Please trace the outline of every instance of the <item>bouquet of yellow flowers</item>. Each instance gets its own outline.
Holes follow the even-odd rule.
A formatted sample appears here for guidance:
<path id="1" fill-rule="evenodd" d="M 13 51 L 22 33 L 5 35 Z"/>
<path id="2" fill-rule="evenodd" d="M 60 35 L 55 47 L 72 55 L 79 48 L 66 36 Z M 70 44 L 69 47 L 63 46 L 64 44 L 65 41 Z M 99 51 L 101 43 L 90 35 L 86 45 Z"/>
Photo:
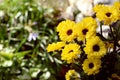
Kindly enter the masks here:
<path id="1" fill-rule="evenodd" d="M 112 79 L 120 80 L 120 76 L 119 78 L 120 72 L 120 2 L 116 2 L 112 5 L 107 5 L 99 4 L 94 6 L 93 9 L 95 13 L 95 15 L 90 17 L 86 17 L 81 20 L 81 21 L 76 23 L 76 22 L 69 20 L 67 20 L 60 22 L 56 28 L 57 31 L 59 36 L 59 41 L 55 43 L 49 44 L 47 47 L 47 51 L 50 52 L 57 52 L 61 53 L 61 60 L 64 62 L 62 63 L 71 69 L 67 71 L 69 72 L 66 72 L 65 79 L 68 80 L 114 80 Z M 108 35 L 107 37 L 104 36 L 103 25 L 105 25 L 109 26 L 109 29 L 105 31 L 109 34 Z M 98 33 L 97 30 L 99 26 L 100 31 Z"/>

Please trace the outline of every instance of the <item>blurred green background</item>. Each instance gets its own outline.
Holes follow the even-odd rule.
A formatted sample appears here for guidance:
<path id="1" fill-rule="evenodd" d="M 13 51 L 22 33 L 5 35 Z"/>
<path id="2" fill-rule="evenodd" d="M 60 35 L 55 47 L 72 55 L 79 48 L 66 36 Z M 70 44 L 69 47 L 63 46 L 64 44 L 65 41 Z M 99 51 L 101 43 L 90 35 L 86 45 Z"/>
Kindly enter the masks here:
<path id="1" fill-rule="evenodd" d="M 0 4 L 0 80 L 58 80 L 58 78 L 62 80 L 64 80 L 64 67 L 61 67 L 62 63 L 60 59 L 60 54 L 54 53 L 47 53 L 46 48 L 49 43 L 55 42 L 59 40 L 59 39 L 55 30 L 56 27 L 59 22 L 63 20 L 60 16 L 60 12 L 58 4 L 60 3 L 59 1 L 55 4 L 51 3 L 55 1 L 55 0 L 7 0 L 3 0 Z M 68 6 L 66 5 L 68 4 L 64 5 L 64 0 L 61 4 L 61 8 L 62 7 Z"/>

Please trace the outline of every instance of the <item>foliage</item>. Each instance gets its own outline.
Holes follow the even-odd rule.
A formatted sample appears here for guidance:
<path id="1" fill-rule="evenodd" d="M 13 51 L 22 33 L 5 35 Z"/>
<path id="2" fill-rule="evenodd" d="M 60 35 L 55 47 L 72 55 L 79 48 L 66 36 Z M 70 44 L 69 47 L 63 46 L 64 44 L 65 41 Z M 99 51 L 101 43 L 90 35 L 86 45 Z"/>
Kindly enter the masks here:
<path id="1" fill-rule="evenodd" d="M 56 77 L 59 76 L 59 72 L 61 63 L 62 63 L 56 55 L 47 53 L 46 51 L 46 47 L 48 43 L 54 42 L 58 40 L 57 33 L 54 31 L 55 27 L 59 21 L 61 21 L 62 20 L 58 18 L 59 11 L 52 8 L 46 8 L 42 6 L 41 5 L 38 0 L 20 0 L 22 1 L 16 0 L 4 0 L 0 5 L 0 80 L 42 80 L 56 80 Z"/>

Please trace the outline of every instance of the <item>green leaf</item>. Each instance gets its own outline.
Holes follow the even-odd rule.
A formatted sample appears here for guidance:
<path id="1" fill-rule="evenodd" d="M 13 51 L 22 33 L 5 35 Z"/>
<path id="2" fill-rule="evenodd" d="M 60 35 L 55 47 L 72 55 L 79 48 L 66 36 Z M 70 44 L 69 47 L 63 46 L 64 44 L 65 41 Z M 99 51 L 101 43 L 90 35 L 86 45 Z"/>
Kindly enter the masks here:
<path id="1" fill-rule="evenodd" d="M 13 57 L 13 53 L 0 53 L 0 56 L 7 60 L 11 60 Z"/>
<path id="2" fill-rule="evenodd" d="M 30 50 L 28 51 L 24 51 L 15 53 L 15 57 L 16 57 L 20 59 L 24 58 L 24 56 L 33 51 Z"/>

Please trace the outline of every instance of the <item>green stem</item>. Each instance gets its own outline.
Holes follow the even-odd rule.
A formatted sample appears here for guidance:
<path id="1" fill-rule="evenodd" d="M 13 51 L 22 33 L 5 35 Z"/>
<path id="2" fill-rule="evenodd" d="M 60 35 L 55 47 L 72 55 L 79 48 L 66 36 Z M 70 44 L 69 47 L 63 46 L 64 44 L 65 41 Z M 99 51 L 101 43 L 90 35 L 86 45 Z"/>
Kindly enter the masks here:
<path id="1" fill-rule="evenodd" d="M 38 45 L 34 45 L 36 46 L 33 50 L 32 57 L 34 57 L 36 53 L 39 49 L 40 44 L 36 44 Z"/>
<path id="2" fill-rule="evenodd" d="M 27 38 L 24 38 L 20 43 L 15 52 L 18 52 L 19 50 L 27 40 Z"/>

